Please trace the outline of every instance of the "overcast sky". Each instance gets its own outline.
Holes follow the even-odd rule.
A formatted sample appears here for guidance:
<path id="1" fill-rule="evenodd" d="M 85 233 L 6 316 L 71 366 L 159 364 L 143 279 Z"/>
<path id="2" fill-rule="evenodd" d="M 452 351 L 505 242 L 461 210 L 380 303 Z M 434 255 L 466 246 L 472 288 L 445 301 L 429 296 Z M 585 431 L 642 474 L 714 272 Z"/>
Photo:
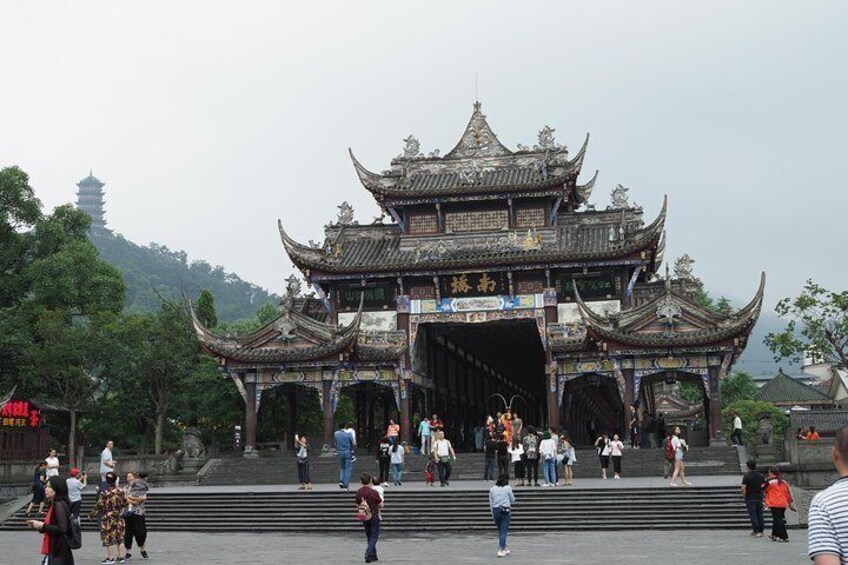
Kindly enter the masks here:
<path id="1" fill-rule="evenodd" d="M 843 290 L 848 278 L 845 175 L 848 86 L 846 75 L 848 4 L 841 2 L 474 2 L 459 2 L 246 2 L 2 2 L 0 52 L 3 80 L 0 89 L 0 166 L 21 165 L 47 208 L 75 199 L 76 183 L 91 170 L 106 183 L 108 225 L 136 243 L 158 242 L 225 268 L 279 293 L 292 268 L 278 239 L 277 217 L 298 240 L 319 239 L 341 200 L 350 200 L 360 221 L 370 221 L 378 209 L 356 178 L 346 151 L 349 145 L 369 169 L 383 171 L 411 132 L 420 138 L 423 151 L 451 149 L 465 126 L 475 97 L 475 73 L 479 78 L 479 98 L 493 128 L 505 145 L 532 144 L 542 124 L 554 126 L 558 141 L 576 150 L 587 131 L 592 137 L 582 179 L 601 169 L 592 201 L 603 209 L 616 182 L 625 184 L 650 221 L 659 210 L 663 194 L 669 194 L 668 257 L 688 252 L 696 259 L 695 272 L 715 294 L 728 294 L 738 306 L 753 295 L 761 269 L 768 272 L 767 302 L 796 293 L 807 277 Z"/>

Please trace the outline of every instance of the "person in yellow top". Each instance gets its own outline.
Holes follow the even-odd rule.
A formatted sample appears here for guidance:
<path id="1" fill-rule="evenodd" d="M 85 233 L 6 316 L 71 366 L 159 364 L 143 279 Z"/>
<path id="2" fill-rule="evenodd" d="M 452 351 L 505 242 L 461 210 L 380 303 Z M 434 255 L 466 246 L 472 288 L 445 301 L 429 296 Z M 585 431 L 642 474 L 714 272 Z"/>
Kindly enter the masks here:
<path id="1" fill-rule="evenodd" d="M 501 418 L 501 422 L 503 425 L 504 432 L 503 433 L 507 445 L 511 445 L 512 441 L 513 431 L 513 417 L 510 409 L 508 407 L 505 412 Z"/>

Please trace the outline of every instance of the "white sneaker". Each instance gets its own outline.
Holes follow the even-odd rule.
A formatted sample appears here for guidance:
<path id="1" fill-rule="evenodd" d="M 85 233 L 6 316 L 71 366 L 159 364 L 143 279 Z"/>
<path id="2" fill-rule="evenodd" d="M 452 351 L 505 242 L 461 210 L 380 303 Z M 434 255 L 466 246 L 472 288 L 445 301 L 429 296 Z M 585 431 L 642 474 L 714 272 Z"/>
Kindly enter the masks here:
<path id="1" fill-rule="evenodd" d="M 506 556 L 506 553 L 502 550 L 498 550 L 497 555 L 498 557 L 502 557 L 501 558 Z"/>
<path id="2" fill-rule="evenodd" d="M 506 555 L 507 555 L 511 554 L 511 550 L 508 549 L 508 548 L 503 550 L 505 554 Z"/>

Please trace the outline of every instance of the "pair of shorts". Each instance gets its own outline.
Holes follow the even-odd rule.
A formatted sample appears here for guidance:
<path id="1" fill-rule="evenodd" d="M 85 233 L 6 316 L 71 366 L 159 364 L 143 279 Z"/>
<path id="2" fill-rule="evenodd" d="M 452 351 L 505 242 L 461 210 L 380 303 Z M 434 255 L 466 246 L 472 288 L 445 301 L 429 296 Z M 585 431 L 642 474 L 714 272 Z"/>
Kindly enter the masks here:
<path id="1" fill-rule="evenodd" d="M 604 469 L 609 469 L 610 457 L 609 455 L 600 455 L 601 468 Z"/>
<path id="2" fill-rule="evenodd" d="M 35 483 L 32 487 L 32 491 L 33 495 L 32 500 L 32 504 L 39 504 L 45 501 L 45 490 L 44 486 L 40 485 L 35 485 Z"/>
<path id="3" fill-rule="evenodd" d="M 683 451 L 681 450 L 676 450 L 675 453 L 675 461 L 682 461 L 683 459 Z"/>

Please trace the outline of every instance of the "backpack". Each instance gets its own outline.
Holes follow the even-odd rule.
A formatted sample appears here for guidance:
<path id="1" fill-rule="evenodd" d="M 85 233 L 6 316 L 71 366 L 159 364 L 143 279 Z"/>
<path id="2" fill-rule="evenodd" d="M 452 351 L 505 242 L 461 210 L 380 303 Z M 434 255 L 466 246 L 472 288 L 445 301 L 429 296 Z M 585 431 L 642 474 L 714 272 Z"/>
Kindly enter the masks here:
<path id="1" fill-rule="evenodd" d="M 670 438 L 666 440 L 665 449 L 665 455 L 666 459 L 670 461 L 675 459 L 675 453 L 676 451 L 672 442 Z"/>
<path id="2" fill-rule="evenodd" d="M 71 549 L 74 550 L 80 549 L 82 545 L 82 538 L 80 521 L 79 517 L 71 516 L 69 512 L 68 521 L 68 528 L 65 534 L 67 546 Z"/>
<path id="3" fill-rule="evenodd" d="M 357 519 L 361 521 L 367 521 L 371 520 L 373 515 L 371 509 L 366 500 L 362 500 L 362 501 L 357 507 Z"/>

